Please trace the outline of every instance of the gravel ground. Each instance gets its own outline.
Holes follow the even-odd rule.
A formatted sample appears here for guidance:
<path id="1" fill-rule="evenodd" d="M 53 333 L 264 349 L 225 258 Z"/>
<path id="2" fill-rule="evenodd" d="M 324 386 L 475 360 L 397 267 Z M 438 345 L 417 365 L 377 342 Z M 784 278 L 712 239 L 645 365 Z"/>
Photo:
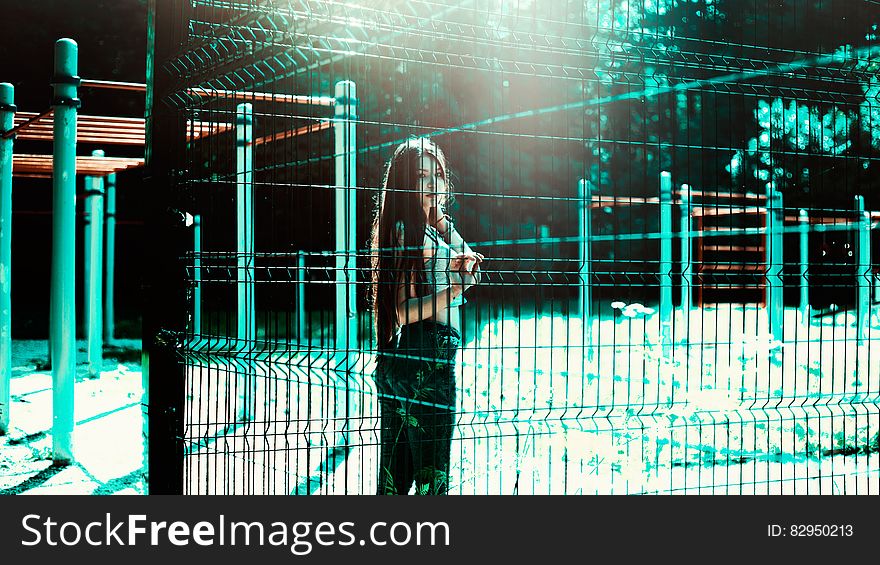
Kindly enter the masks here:
<path id="1" fill-rule="evenodd" d="M 76 462 L 65 466 L 54 466 L 52 462 L 52 376 L 47 367 L 48 342 L 43 340 L 18 340 L 13 342 L 13 370 L 11 388 L 12 397 L 9 434 L 0 437 L 0 494 L 145 494 L 142 468 L 143 456 L 141 401 L 142 393 L 140 342 L 136 340 L 117 340 L 105 349 L 103 368 L 98 378 L 89 378 L 86 369 L 86 341 L 77 341 L 77 367 L 75 391 L 75 428 L 73 439 Z"/>

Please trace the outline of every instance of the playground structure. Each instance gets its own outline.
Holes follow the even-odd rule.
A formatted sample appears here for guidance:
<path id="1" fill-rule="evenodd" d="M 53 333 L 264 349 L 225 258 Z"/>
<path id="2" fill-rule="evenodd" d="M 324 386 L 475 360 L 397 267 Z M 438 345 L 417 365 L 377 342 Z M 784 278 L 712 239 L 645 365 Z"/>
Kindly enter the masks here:
<path id="1" fill-rule="evenodd" d="M 799 295 L 800 323 L 807 326 L 811 323 L 810 288 L 812 273 L 809 252 L 809 233 L 849 232 L 854 234 L 855 280 L 854 293 L 859 341 L 867 339 L 872 306 L 877 287 L 878 269 L 872 259 L 871 235 L 880 217 L 880 212 L 865 211 L 864 197 L 856 195 L 852 211 L 847 215 L 840 210 L 814 210 L 798 209 L 796 215 L 784 208 L 782 194 L 777 190 L 768 195 L 696 190 L 684 183 L 676 193 L 669 171 L 660 174 L 658 197 L 638 198 L 593 195 L 587 180 L 579 183 L 582 217 L 578 240 L 580 244 L 580 275 L 584 282 L 579 301 L 582 309 L 589 316 L 591 257 L 590 245 L 591 235 L 589 209 L 612 209 L 619 206 L 657 206 L 659 218 L 659 257 L 657 275 L 660 292 L 658 313 L 664 344 L 670 343 L 673 312 L 673 277 L 676 273 L 673 260 L 673 246 L 679 245 L 680 305 L 683 311 L 707 306 L 704 296 L 708 290 L 740 291 L 753 289 L 760 291 L 760 298 L 754 301 L 767 311 L 768 335 L 781 342 L 783 334 L 783 290 L 786 265 L 795 265 Z M 708 219 L 735 216 L 756 220 L 759 225 L 750 227 L 707 226 Z M 747 283 L 720 283 L 710 280 L 715 273 L 752 274 L 752 280 Z M 785 257 L 784 234 L 797 234 L 796 259 Z M 679 211 L 679 230 L 674 230 L 673 212 Z M 719 243 L 721 237 L 738 241 Z M 760 240 L 750 246 L 749 237 Z M 717 302 L 749 302 L 729 299 Z"/>
<path id="2" fill-rule="evenodd" d="M 116 176 L 119 172 L 144 166 L 144 158 L 107 156 L 102 148 L 93 150 L 90 156 L 77 155 L 76 144 L 145 147 L 145 122 L 143 118 L 80 115 L 80 89 L 93 90 L 97 89 L 144 94 L 146 84 L 81 79 L 78 75 L 78 48 L 74 40 L 62 39 L 55 43 L 54 97 L 51 107 L 41 112 L 19 112 L 14 102 L 14 87 L 10 84 L 0 84 L 0 209 L 0 270 L 3 274 L 0 290 L 0 434 L 10 430 L 10 383 L 12 368 L 11 346 L 12 200 L 13 178 L 34 178 L 51 180 L 53 185 L 52 226 L 52 260 L 48 362 L 52 369 L 53 421 L 53 461 L 62 465 L 76 460 L 73 446 L 76 333 L 76 246 L 78 240 L 83 242 L 84 325 L 87 342 L 87 374 L 92 378 L 100 375 L 104 345 L 113 343 L 115 334 L 114 296 L 116 244 Z M 52 142 L 52 153 L 14 153 L 14 141 Z M 76 177 L 83 177 L 83 236 L 80 240 L 76 232 Z"/>
<path id="3" fill-rule="evenodd" d="M 79 88 L 145 93 L 146 84 L 82 79 L 77 76 L 77 47 L 75 42 L 66 38 L 55 43 L 55 98 L 52 107 L 42 112 L 19 112 L 14 103 L 13 85 L 0 84 L 0 203 L 3 215 L 0 222 L 0 269 L 4 274 L 0 290 L 0 431 L 6 434 L 10 423 L 11 333 L 11 253 L 12 177 L 53 179 L 53 249 L 49 361 L 53 374 L 53 459 L 60 464 L 75 460 L 70 438 L 73 430 L 73 398 L 75 315 L 75 184 L 77 175 L 84 177 L 84 320 L 88 353 L 88 374 L 93 377 L 99 374 L 104 343 L 113 342 L 114 330 L 113 302 L 116 210 L 116 172 L 143 167 L 144 158 L 106 156 L 104 151 L 96 148 L 89 157 L 76 155 L 76 143 L 145 147 L 145 118 L 80 115 Z M 253 263 L 246 259 L 253 251 L 253 147 L 331 127 L 330 119 L 317 125 L 254 139 L 251 103 L 238 104 L 235 124 L 188 120 L 186 136 L 190 143 L 235 130 L 239 172 L 238 215 L 239 290 L 237 306 L 241 312 L 236 339 L 254 340 Z M 335 118 L 344 120 L 353 115 L 356 102 L 353 83 L 340 82 L 336 97 L 290 97 L 286 102 L 332 106 L 338 102 Z M 52 154 L 15 154 L 12 147 L 15 140 L 53 142 Z M 354 173 L 353 162 L 339 162 L 337 168 L 339 176 L 351 186 Z M 353 209 L 354 196 L 339 188 L 340 213 L 347 214 Z M 343 284 L 351 267 L 342 252 L 338 259 L 337 276 Z M 232 93 L 194 88 L 188 94 L 197 97 L 227 96 Z M 337 235 L 340 249 L 345 249 L 354 238 L 350 230 L 341 229 Z M 338 146 L 353 142 L 353 132 L 337 126 Z M 194 250 L 197 258 L 200 251 L 201 219 L 196 215 Z M 349 312 L 354 310 L 354 292 L 341 283 L 340 296 L 349 295 Z M 195 307 L 193 331 L 200 333 L 201 308 Z M 236 93 L 234 97 L 261 100 L 261 93 Z M 350 317 L 343 307 L 337 314 L 341 322 Z M 200 304 L 200 287 L 196 284 L 195 303 Z M 351 347 L 340 341 L 340 350 Z"/>
<path id="4" fill-rule="evenodd" d="M 52 282 L 50 300 L 50 344 L 49 359 L 53 375 L 53 459 L 59 464 L 75 460 L 71 440 L 74 419 L 73 386 L 75 374 L 76 205 L 75 200 L 77 175 L 84 176 L 85 193 L 84 216 L 84 313 L 88 347 L 88 372 L 91 377 L 99 374 L 104 343 L 113 341 L 114 315 L 113 307 L 116 207 L 116 172 L 143 166 L 143 159 L 106 157 L 103 150 L 95 149 L 90 156 L 76 156 L 76 143 L 144 146 L 144 120 L 103 116 L 79 116 L 79 87 L 145 91 L 144 85 L 84 80 L 77 76 L 78 56 L 76 42 L 62 38 L 55 45 L 54 99 L 50 108 L 42 112 L 17 112 L 12 84 L 0 85 L 2 119 L 0 140 L 0 206 L 3 216 L 0 226 L 0 269 L 4 274 L 0 290 L 0 433 L 7 433 L 10 424 L 11 334 L 11 279 L 12 197 L 13 177 L 53 179 Z M 53 143 L 52 154 L 14 154 L 13 145 L 15 139 Z"/>

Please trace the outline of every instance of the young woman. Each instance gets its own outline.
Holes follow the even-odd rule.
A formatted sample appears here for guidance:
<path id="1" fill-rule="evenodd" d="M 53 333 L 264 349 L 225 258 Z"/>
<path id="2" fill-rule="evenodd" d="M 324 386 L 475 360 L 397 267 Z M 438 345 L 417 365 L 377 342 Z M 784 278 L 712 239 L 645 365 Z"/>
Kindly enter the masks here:
<path id="1" fill-rule="evenodd" d="M 481 254 L 473 252 L 457 231 L 445 211 L 450 187 L 445 156 L 431 140 L 412 138 L 397 147 L 385 170 L 382 190 L 378 197 L 372 235 L 373 259 L 373 299 L 377 338 L 377 359 L 376 378 L 381 416 L 379 479 L 378 494 L 407 494 L 414 482 L 417 494 L 445 494 L 447 490 L 455 405 L 455 358 L 461 341 L 459 308 L 465 301 L 462 294 L 480 280 Z"/>

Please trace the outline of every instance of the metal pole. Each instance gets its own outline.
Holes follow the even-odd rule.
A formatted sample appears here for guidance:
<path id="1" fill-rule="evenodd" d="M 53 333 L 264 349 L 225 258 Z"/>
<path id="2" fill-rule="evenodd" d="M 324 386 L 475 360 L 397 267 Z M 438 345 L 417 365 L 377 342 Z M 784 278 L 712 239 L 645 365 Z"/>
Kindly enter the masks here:
<path id="1" fill-rule="evenodd" d="M 774 340 L 781 341 L 783 337 L 783 285 L 783 219 L 782 194 L 777 190 L 771 190 L 768 195 L 767 226 L 767 268 L 768 302 L 767 306 L 769 330 Z"/>
<path id="2" fill-rule="evenodd" d="M 92 227 L 89 206 L 94 176 L 87 175 L 82 177 L 84 198 L 83 213 L 83 269 L 82 273 L 83 277 L 82 283 L 83 293 L 83 331 L 87 337 L 88 343 L 89 317 L 89 282 L 90 284 L 89 275 L 91 262 L 91 251 L 90 246 Z"/>
<path id="3" fill-rule="evenodd" d="M 193 218 L 194 241 L 193 245 L 194 255 L 193 263 L 194 267 L 193 271 L 194 285 L 193 328 L 193 333 L 197 336 L 201 334 L 202 330 L 202 314 L 201 307 L 202 303 L 201 272 L 201 258 L 200 256 L 202 248 L 201 223 L 201 216 L 197 213 Z"/>
<path id="4" fill-rule="evenodd" d="M 335 200 L 336 291 L 335 329 L 336 337 L 336 352 L 347 356 L 355 351 L 357 344 L 356 277 L 356 260 L 354 253 L 357 248 L 356 229 L 356 86 L 352 80 L 338 81 L 335 86 L 335 175 L 336 179 Z"/>
<path id="5" fill-rule="evenodd" d="M 50 309 L 51 331 L 51 355 L 53 382 L 53 458 L 56 464 L 73 462 L 72 435 L 74 424 L 74 390 L 76 343 L 75 281 L 76 233 L 76 210 L 75 201 L 77 109 L 79 105 L 77 94 L 78 77 L 77 44 L 72 39 L 60 39 L 55 44 L 55 75 L 53 79 L 54 97 L 52 105 L 54 113 L 53 140 L 53 235 Z"/>
<path id="6" fill-rule="evenodd" d="M 857 260 L 856 278 L 857 282 L 857 318 L 858 338 L 859 342 L 868 339 L 869 330 L 870 310 L 871 306 L 870 299 L 871 277 L 872 273 L 871 262 L 871 215 L 865 211 L 864 197 L 858 194 L 855 198 L 855 206 L 858 213 Z"/>
<path id="7" fill-rule="evenodd" d="M 809 282 L 809 230 L 810 226 L 808 212 L 804 209 L 800 209 L 798 218 L 799 220 L 799 260 L 800 266 L 799 273 L 800 303 L 801 319 L 803 324 L 810 325 Z"/>
<path id="8" fill-rule="evenodd" d="M 583 345 L 588 348 L 588 356 L 592 354 L 592 327 L 591 308 L 592 304 L 591 293 L 591 220 L 592 185 L 587 179 L 581 179 L 578 184 L 579 192 L 578 200 L 579 206 L 579 236 L 578 240 L 579 252 L 579 272 L 580 278 L 578 306 L 583 326 Z"/>
<path id="9" fill-rule="evenodd" d="M 682 278 L 681 287 L 681 307 L 685 314 L 686 323 L 688 319 L 688 312 L 692 306 L 693 267 L 691 262 L 692 242 L 690 233 L 691 231 L 691 203 L 689 193 L 689 185 L 683 183 L 681 190 L 680 210 L 681 214 L 680 230 L 681 236 L 681 274 Z"/>
<path id="10" fill-rule="evenodd" d="M 660 305 L 659 309 L 661 338 L 665 348 L 671 343 L 672 307 L 672 241 L 674 237 L 672 223 L 672 178 L 670 172 L 662 171 L 660 181 L 660 228 L 661 232 L 660 247 L 659 279 L 660 285 Z"/>
<path id="11" fill-rule="evenodd" d="M 237 250 L 237 340 L 246 342 L 238 346 L 253 347 L 255 336 L 254 272 L 253 157 L 253 109 L 251 103 L 242 103 L 237 106 L 236 121 L 237 175 Z M 256 396 L 256 385 L 255 376 L 246 371 L 243 375 L 244 381 L 239 389 L 239 419 L 247 421 L 252 420 L 254 413 L 253 406 Z"/>
<path id="12" fill-rule="evenodd" d="M 308 341 L 305 331 L 305 282 L 306 278 L 305 261 L 305 257 L 304 253 L 300 251 L 297 255 L 296 284 L 296 313 L 297 337 L 301 346 Z"/>
<path id="13" fill-rule="evenodd" d="M 680 205 L 681 264 L 681 308 L 683 316 L 685 343 L 689 345 L 690 337 L 690 313 L 693 302 L 693 277 L 691 229 L 692 225 L 691 210 L 691 202 L 689 193 L 690 187 L 686 184 L 682 184 L 681 188 Z"/>
<path id="14" fill-rule="evenodd" d="M 336 257 L 336 304 L 335 321 L 336 353 L 344 364 L 345 398 L 336 400 L 337 409 L 342 405 L 343 424 L 336 442 L 347 450 L 350 443 L 348 433 L 351 422 L 351 415 L 357 413 L 356 398 L 351 394 L 350 383 L 354 377 L 349 360 L 356 357 L 358 348 L 356 296 L 356 252 L 357 248 L 356 221 L 356 141 L 357 99 L 355 82 L 348 80 L 335 83 L 334 127 L 335 135 L 334 153 L 335 157 L 335 235 Z M 348 464 L 342 475 L 347 485 L 349 469 Z"/>
<path id="15" fill-rule="evenodd" d="M 115 239 L 116 217 L 116 173 L 107 174 L 105 185 L 106 193 L 106 203 L 105 216 L 106 220 L 105 279 L 104 298 L 105 302 L 104 311 L 104 340 L 109 343 L 113 341 L 115 336 L 114 286 L 115 280 Z"/>
<path id="16" fill-rule="evenodd" d="M 250 102 L 237 105 L 236 123 L 237 141 L 237 278 L 238 331 L 236 336 L 240 340 L 253 340 L 255 336 L 254 301 L 253 296 L 254 278 L 253 255 L 254 251 L 253 180 L 253 110 Z"/>
<path id="17" fill-rule="evenodd" d="M 0 137 L 0 436 L 9 431 L 10 417 L 11 395 L 10 391 L 12 363 L 11 348 L 11 278 L 12 194 L 13 137 L 5 138 Z M 16 109 L 14 102 L 14 86 L 3 82 L 0 86 L 0 134 L 9 130 L 14 126 L 14 116 Z"/>
<path id="18" fill-rule="evenodd" d="M 85 176 L 84 207 L 84 324 L 86 333 L 88 373 L 90 377 L 98 377 L 102 366 L 103 330 L 102 294 L 103 224 L 103 177 Z M 104 157 L 104 151 L 96 150 L 92 152 L 92 157 Z"/>

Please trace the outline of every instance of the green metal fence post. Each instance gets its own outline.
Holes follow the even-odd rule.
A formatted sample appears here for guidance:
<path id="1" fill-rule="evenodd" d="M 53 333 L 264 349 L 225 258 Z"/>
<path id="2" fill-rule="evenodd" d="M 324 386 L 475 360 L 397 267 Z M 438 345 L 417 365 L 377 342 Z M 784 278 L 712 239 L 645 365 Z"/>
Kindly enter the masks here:
<path id="1" fill-rule="evenodd" d="M 102 288 L 103 240 L 103 217 L 104 181 L 103 177 L 87 176 L 84 180 L 85 186 L 84 197 L 84 325 L 87 342 L 87 369 L 90 377 L 99 377 L 102 363 L 103 335 Z M 92 157 L 104 157 L 104 152 L 99 150 L 93 150 Z"/>
<path id="2" fill-rule="evenodd" d="M 254 199 L 253 170 L 253 107 L 249 102 L 237 105 L 236 120 L 236 141 L 237 157 L 236 162 L 237 196 L 236 200 L 237 212 L 237 246 L 236 250 L 237 264 L 237 338 L 239 347 L 253 348 L 256 335 L 254 291 L 255 287 L 254 264 L 254 216 L 253 203 Z M 243 374 L 244 382 L 240 383 L 239 392 L 238 415 L 240 420 L 251 421 L 254 414 L 254 403 L 256 399 L 256 377 L 248 371 Z"/>
<path id="3" fill-rule="evenodd" d="M 343 423 L 336 443 L 348 452 L 351 415 L 357 413 L 357 400 L 351 392 L 351 379 L 356 377 L 351 364 L 351 359 L 363 359 L 358 353 L 358 325 L 356 301 L 357 233 L 356 210 L 356 189 L 357 185 L 356 166 L 356 140 L 357 98 L 355 82 L 343 79 L 335 84 L 334 126 L 335 140 L 334 148 L 335 162 L 335 219 L 336 277 L 335 322 L 336 356 L 344 365 L 344 398 L 336 400 L 336 408 L 343 411 L 337 417 L 342 418 Z M 345 466 L 344 477 L 348 479 L 349 466 Z"/>
<path id="4" fill-rule="evenodd" d="M 89 268 L 91 261 L 91 250 L 89 244 L 91 239 L 92 225 L 89 207 L 90 201 L 90 192 L 93 186 L 93 179 L 96 177 L 89 175 L 82 176 L 83 190 L 83 264 L 83 277 L 82 281 L 83 295 L 83 332 L 87 335 L 88 331 L 89 315 L 88 299 L 89 295 Z"/>
<path id="5" fill-rule="evenodd" d="M 660 260 L 659 264 L 660 300 L 659 312 L 660 320 L 660 332 L 664 350 L 671 344 L 672 309 L 672 243 L 674 235 L 672 224 L 672 209 L 673 201 L 671 172 L 661 171 L 659 209 L 660 217 Z"/>
<path id="6" fill-rule="evenodd" d="M 586 179 L 581 179 L 578 186 L 579 190 L 578 200 L 579 206 L 579 236 L 578 240 L 579 252 L 579 275 L 580 279 L 579 290 L 578 306 L 583 326 L 583 344 L 589 357 L 592 357 L 593 350 L 592 345 L 592 321 L 591 268 L 591 220 L 592 184 Z"/>
<path id="7" fill-rule="evenodd" d="M 855 207 L 858 213 L 857 250 L 856 248 L 857 264 L 856 278 L 857 284 L 857 317 L 858 339 L 860 343 L 868 338 L 871 304 L 871 278 L 872 274 L 871 253 L 871 215 L 865 211 L 864 197 L 858 194 L 855 198 Z"/>
<path id="8" fill-rule="evenodd" d="M 680 209 L 681 219 L 680 223 L 681 243 L 681 274 L 682 278 L 681 289 L 681 307 L 686 314 L 692 308 L 692 297 L 693 273 L 691 261 L 692 244 L 691 233 L 691 202 L 689 194 L 690 186 L 684 183 L 681 187 Z"/>
<path id="9" fill-rule="evenodd" d="M 53 382 L 53 458 L 56 463 L 68 463 L 73 461 L 72 436 L 74 425 L 74 391 L 76 340 L 76 313 L 75 309 L 76 287 L 76 210 L 75 201 L 77 109 L 80 105 L 77 96 L 78 78 L 77 43 L 70 39 L 61 39 L 55 43 L 54 98 L 52 103 L 54 114 L 53 139 L 53 233 L 50 310 L 51 330 L 51 355 Z"/>
<path id="10" fill-rule="evenodd" d="M 11 397 L 10 389 L 12 364 L 11 351 L 12 344 L 11 335 L 11 278 L 12 194 L 13 137 L 0 137 L 0 435 L 6 434 L 9 430 Z M 14 116 L 16 109 L 14 102 L 14 86 L 8 83 L 0 83 L 0 136 L 14 127 Z"/>
<path id="11" fill-rule="evenodd" d="M 116 217 L 116 173 L 111 173 L 106 177 L 105 184 L 106 201 L 105 206 L 105 223 L 106 227 L 105 244 L 104 324 L 103 329 L 105 342 L 109 343 L 113 341 L 115 336 L 114 286 L 115 282 L 115 239 Z"/>
<path id="12" fill-rule="evenodd" d="M 691 233 L 691 202 L 689 192 L 690 186 L 682 183 L 679 203 L 680 211 L 681 261 L 681 308 L 683 315 L 685 343 L 690 342 L 690 312 L 693 302 L 693 267 L 691 261 L 692 244 Z"/>
<path id="13" fill-rule="evenodd" d="M 356 227 L 356 86 L 353 81 L 345 80 L 336 83 L 335 88 L 335 185 L 336 302 L 335 317 L 336 352 L 347 356 L 356 353 L 357 341 L 356 280 L 356 263 L 355 252 L 357 248 Z"/>
<path id="14" fill-rule="evenodd" d="M 809 326 L 810 322 L 809 285 L 809 232 L 810 226 L 808 212 L 804 209 L 800 209 L 798 217 L 799 223 L 799 280 L 800 298 L 799 303 L 801 315 L 801 321 L 804 325 Z"/>
<path id="15" fill-rule="evenodd" d="M 197 213 L 193 218 L 193 231 L 194 235 L 193 248 L 193 267 L 194 292 L 193 295 L 194 302 L 193 309 L 193 332 L 195 336 L 199 336 L 202 332 L 202 306 L 201 267 L 201 253 L 202 247 L 201 224 L 201 216 Z"/>
<path id="16" fill-rule="evenodd" d="M 305 259 L 305 255 L 301 250 L 297 255 L 296 284 L 296 334 L 301 347 L 308 341 L 308 337 L 305 331 L 305 284 L 306 278 Z"/>
<path id="17" fill-rule="evenodd" d="M 767 224 L 767 306 L 769 331 L 775 341 L 783 340 L 783 219 L 782 194 L 777 190 L 771 190 L 768 195 Z"/>
<path id="18" fill-rule="evenodd" d="M 237 339 L 252 341 L 255 337 L 254 294 L 254 272 L 253 255 L 254 251 L 253 178 L 253 110 L 250 102 L 237 105 L 236 121 L 237 165 L 236 175 L 237 183 L 237 291 L 238 321 Z"/>

